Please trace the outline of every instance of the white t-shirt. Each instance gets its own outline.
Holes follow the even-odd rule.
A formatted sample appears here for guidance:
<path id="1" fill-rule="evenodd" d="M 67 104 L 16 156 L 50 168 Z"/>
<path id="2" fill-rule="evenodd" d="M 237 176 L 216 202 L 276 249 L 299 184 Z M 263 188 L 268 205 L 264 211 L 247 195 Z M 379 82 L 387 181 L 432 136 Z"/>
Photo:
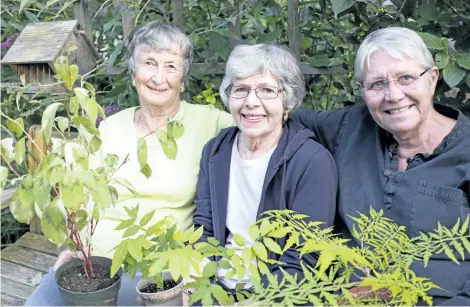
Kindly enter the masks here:
<path id="1" fill-rule="evenodd" d="M 229 232 L 225 247 L 229 248 L 233 247 L 237 248 L 236 253 L 240 255 L 242 250 L 238 246 L 233 239 L 233 234 L 241 234 L 246 240 L 246 246 L 251 246 L 253 243 L 248 233 L 249 227 L 255 223 L 257 219 L 257 214 L 260 202 L 263 184 L 270 159 L 276 147 L 274 147 L 268 152 L 262 156 L 255 159 L 247 160 L 242 159 L 238 151 L 238 138 L 240 133 L 238 133 L 233 144 L 232 150 L 229 183 L 227 209 L 226 226 Z M 237 282 L 245 282 L 245 289 L 253 286 L 249 278 L 245 273 L 245 277 L 239 281 L 235 276 L 230 279 L 224 279 L 227 270 L 220 269 L 218 273 L 220 280 L 228 287 L 232 289 L 236 286 Z"/>

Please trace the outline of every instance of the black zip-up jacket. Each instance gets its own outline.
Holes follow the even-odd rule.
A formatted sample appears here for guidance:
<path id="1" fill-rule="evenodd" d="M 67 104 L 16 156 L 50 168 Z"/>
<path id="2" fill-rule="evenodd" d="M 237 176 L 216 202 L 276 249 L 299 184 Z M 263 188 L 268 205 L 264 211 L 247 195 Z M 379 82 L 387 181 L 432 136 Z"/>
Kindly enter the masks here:
<path id="1" fill-rule="evenodd" d="M 278 146 L 274 151 L 269 162 L 263 186 L 257 217 L 259 219 L 260 214 L 268 210 L 279 209 L 289 209 L 309 216 L 311 220 L 324 222 L 323 227 L 329 227 L 333 225 L 335 213 L 337 189 L 337 172 L 334 160 L 331 155 L 325 148 L 315 141 L 313 133 L 296 122 L 288 121 L 284 126 Z M 194 217 L 195 227 L 204 226 L 204 231 L 201 241 L 205 241 L 208 237 L 214 237 L 225 247 L 228 231 L 226 227 L 230 167 L 232 147 L 236 134 L 240 131 L 236 126 L 222 130 L 218 136 L 206 144 L 202 156 L 195 200 L 196 210 Z M 300 257 L 298 252 L 293 247 L 280 256 L 270 252 L 267 257 L 286 263 L 281 267 L 291 274 L 297 273 L 301 277 Z M 306 255 L 301 258 L 307 264 L 315 266 L 317 255 Z M 283 276 L 277 265 L 271 265 L 270 269 L 272 273 Z M 277 241 L 283 247 L 286 239 Z"/>

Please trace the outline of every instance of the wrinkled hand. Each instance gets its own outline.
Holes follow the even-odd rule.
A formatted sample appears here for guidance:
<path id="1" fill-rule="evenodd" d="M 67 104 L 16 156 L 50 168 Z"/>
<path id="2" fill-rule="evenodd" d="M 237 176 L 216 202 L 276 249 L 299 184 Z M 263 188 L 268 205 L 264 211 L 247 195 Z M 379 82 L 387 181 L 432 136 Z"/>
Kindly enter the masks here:
<path id="1" fill-rule="evenodd" d="M 54 270 L 56 270 L 61 266 L 67 262 L 68 262 L 74 259 L 78 259 L 83 260 L 83 256 L 69 250 L 65 250 L 59 254 L 58 259 L 57 259 L 55 264 L 54 265 Z"/>

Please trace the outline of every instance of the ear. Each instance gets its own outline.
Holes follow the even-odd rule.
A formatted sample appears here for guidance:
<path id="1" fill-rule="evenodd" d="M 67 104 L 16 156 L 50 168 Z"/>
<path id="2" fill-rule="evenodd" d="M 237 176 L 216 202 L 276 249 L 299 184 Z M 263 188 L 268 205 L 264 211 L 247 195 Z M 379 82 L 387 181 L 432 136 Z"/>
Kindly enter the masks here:
<path id="1" fill-rule="evenodd" d="M 431 77 L 431 79 L 432 91 L 434 95 L 435 88 L 436 88 L 439 77 L 439 70 L 435 65 L 430 71 Z"/>

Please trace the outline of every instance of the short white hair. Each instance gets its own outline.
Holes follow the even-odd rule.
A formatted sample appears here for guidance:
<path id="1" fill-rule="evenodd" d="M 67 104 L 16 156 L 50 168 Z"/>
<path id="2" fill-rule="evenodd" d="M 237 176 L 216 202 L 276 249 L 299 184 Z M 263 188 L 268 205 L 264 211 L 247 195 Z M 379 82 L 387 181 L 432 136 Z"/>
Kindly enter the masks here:
<path id="1" fill-rule="evenodd" d="M 180 29 L 173 25 L 159 22 L 151 22 L 137 29 L 130 37 L 127 46 L 127 60 L 128 68 L 133 77 L 135 76 L 135 71 L 136 65 L 135 61 L 136 57 L 141 50 L 146 48 L 157 51 L 170 51 L 174 45 L 180 47 L 184 61 L 183 76 L 187 77 L 188 75 L 193 56 L 193 45 L 189 39 Z"/>
<path id="2" fill-rule="evenodd" d="M 364 70 L 366 66 L 370 70 L 369 63 L 370 57 L 374 52 L 379 51 L 386 53 L 390 57 L 400 60 L 408 57 L 416 61 L 418 65 L 429 69 L 434 66 L 434 61 L 432 55 L 422 39 L 415 31 L 401 27 L 390 27 L 388 28 L 380 29 L 373 32 L 368 35 L 361 44 L 357 52 L 355 63 L 355 76 L 357 81 L 362 82 L 364 78 Z"/>
<path id="3" fill-rule="evenodd" d="M 295 58 L 287 48 L 268 44 L 258 44 L 254 45 L 239 45 L 235 47 L 231 53 L 227 62 L 225 75 L 219 89 L 221 98 L 226 107 L 228 107 L 229 101 L 229 92 L 236 79 L 249 77 L 255 75 L 261 75 L 267 72 L 271 73 L 278 80 L 281 87 L 284 91 L 284 107 L 287 111 L 291 111 L 300 105 L 305 95 L 305 81 Z"/>

